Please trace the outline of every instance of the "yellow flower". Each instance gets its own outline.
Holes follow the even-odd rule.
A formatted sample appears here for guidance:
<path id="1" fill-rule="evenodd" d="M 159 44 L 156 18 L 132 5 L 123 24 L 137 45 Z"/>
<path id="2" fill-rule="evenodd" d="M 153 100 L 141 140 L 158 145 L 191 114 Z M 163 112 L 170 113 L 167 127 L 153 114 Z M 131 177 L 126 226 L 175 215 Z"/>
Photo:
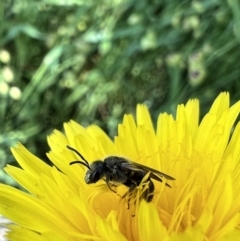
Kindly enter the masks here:
<path id="1" fill-rule="evenodd" d="M 159 115 L 155 132 L 146 105 L 137 105 L 136 123 L 131 115 L 125 115 L 123 123 L 119 125 L 118 134 L 113 141 L 97 126 L 92 126 L 85 128 L 72 121 L 64 125 L 65 135 L 57 130 L 47 139 L 52 151 L 48 155 L 54 166 L 47 165 L 28 151 L 20 144 L 11 150 L 22 168 L 7 166 L 5 170 L 30 193 L 26 193 L 6 185 L 0 185 L 0 213 L 12 221 L 7 236 L 9 240 L 25 241 L 34 240 L 38 241 L 51 240 L 62 241 L 95 240 L 124 241 L 128 240 L 141 241 L 155 240 L 172 241 L 202 241 L 209 240 L 213 241 L 240 240 L 240 124 L 233 125 L 240 111 L 240 101 L 230 107 L 228 93 L 222 93 L 215 100 L 210 110 L 199 124 L 199 104 L 197 100 L 191 100 L 185 105 L 178 106 L 175 120 L 172 116 L 165 113 Z M 139 199 L 140 187 L 136 194 L 135 201 L 128 206 L 127 200 L 121 198 L 128 189 L 123 185 L 116 187 L 117 194 L 111 191 L 103 180 L 93 184 L 87 185 L 84 180 L 87 168 L 82 165 L 68 165 L 73 161 L 80 159 L 73 151 L 66 148 L 67 144 L 80 152 L 84 158 L 90 162 L 103 159 L 108 156 L 121 156 L 128 159 L 153 168 L 174 177 L 176 181 L 167 181 L 173 188 L 169 188 L 161 183 L 153 180 L 155 187 L 154 198 L 150 203 Z"/>

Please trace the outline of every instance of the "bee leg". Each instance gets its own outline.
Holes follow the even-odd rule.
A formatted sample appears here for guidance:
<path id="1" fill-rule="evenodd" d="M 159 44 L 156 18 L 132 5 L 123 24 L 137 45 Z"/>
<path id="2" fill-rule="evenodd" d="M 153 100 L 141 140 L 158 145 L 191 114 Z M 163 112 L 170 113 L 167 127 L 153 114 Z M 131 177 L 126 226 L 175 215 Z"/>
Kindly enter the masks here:
<path id="1" fill-rule="evenodd" d="M 126 196 L 127 198 L 127 207 L 128 205 L 127 209 L 131 208 L 130 207 L 130 203 L 131 197 L 135 188 L 138 186 L 137 185 L 135 183 L 131 185 L 129 189 L 122 197 L 123 200 Z"/>
<path id="2" fill-rule="evenodd" d="M 130 202 L 132 193 L 133 192 L 129 193 L 129 197 L 127 201 L 127 205 L 128 207 L 127 208 L 129 211 L 130 207 Z"/>
<path id="3" fill-rule="evenodd" d="M 116 191 L 112 189 L 110 185 L 110 181 L 108 177 L 107 176 L 105 181 L 108 187 L 112 192 L 117 193 Z M 111 183 L 111 185 L 112 185 L 112 184 Z M 114 185 L 113 184 L 113 186 L 114 186 Z"/>
<path id="4" fill-rule="evenodd" d="M 109 182 L 107 182 L 107 185 L 110 190 L 115 193 L 118 193 L 114 190 L 113 190 L 109 184 Z"/>
<path id="5" fill-rule="evenodd" d="M 132 194 L 132 191 L 131 193 L 127 192 L 129 195 L 128 194 L 127 204 L 127 208 L 129 211 L 130 207 L 130 202 Z M 124 196 L 126 196 L 125 194 Z M 135 202 L 134 203 L 135 205 Z"/>

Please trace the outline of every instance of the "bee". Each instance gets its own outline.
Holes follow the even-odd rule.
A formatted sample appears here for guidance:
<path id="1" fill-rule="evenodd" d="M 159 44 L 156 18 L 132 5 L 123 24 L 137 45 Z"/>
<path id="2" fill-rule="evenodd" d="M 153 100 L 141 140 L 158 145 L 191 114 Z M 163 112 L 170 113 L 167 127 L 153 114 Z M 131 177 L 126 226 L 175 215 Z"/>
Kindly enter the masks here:
<path id="1" fill-rule="evenodd" d="M 77 150 L 69 146 L 66 147 L 71 150 L 77 154 L 82 160 L 78 160 L 70 162 L 70 165 L 76 164 L 78 163 L 83 165 L 88 168 L 84 179 L 87 184 L 95 183 L 102 179 L 105 181 L 110 190 L 116 193 L 116 191 L 112 189 L 112 183 L 117 183 L 122 184 L 129 188 L 128 193 L 132 193 L 141 183 L 144 177 L 149 173 L 149 174 L 144 183 L 149 185 L 141 195 L 141 198 L 145 199 L 148 202 L 152 201 L 154 194 L 154 184 L 151 179 L 161 182 L 163 178 L 170 180 L 175 180 L 175 178 L 154 169 L 132 161 L 126 159 L 122 157 L 115 156 L 111 156 L 107 157 L 103 160 L 99 160 L 93 161 L 90 165 L 88 162 Z M 166 186 L 171 187 L 168 183 L 165 183 Z"/>

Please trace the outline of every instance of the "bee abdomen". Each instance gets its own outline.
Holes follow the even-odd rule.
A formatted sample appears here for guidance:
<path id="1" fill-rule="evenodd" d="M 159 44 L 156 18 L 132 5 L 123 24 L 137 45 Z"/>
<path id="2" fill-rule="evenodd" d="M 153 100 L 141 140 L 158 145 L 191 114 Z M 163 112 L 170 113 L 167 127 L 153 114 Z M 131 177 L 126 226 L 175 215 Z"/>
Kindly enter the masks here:
<path id="1" fill-rule="evenodd" d="M 154 188 L 155 190 L 154 183 L 150 180 L 152 179 L 147 179 L 149 180 L 145 181 L 149 183 L 145 185 L 148 185 L 147 189 L 143 192 L 142 197 L 144 199 L 148 202 L 151 202 L 154 196 Z"/>

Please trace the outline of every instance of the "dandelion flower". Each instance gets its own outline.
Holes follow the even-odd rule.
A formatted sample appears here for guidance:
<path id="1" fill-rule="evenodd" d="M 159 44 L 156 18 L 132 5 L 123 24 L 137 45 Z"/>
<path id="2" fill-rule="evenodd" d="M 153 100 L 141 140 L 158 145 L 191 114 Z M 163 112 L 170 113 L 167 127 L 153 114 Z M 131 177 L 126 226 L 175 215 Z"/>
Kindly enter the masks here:
<path id="1" fill-rule="evenodd" d="M 12 221 L 8 226 L 9 230 L 6 237 L 10 240 L 23 241 L 35 240 L 40 241 L 50 240 L 63 241 L 94 240 L 125 241 L 129 240 L 140 241 L 156 240 L 173 241 L 193 240 L 200 241 L 208 240 L 213 241 L 240 240 L 240 125 L 235 123 L 240 110 L 240 101 L 230 107 L 228 93 L 221 93 L 216 99 L 209 111 L 199 124 L 199 100 L 189 100 L 186 105 L 178 105 L 176 115 L 176 119 L 165 113 L 159 115 L 155 132 L 147 107 L 143 105 L 137 105 L 136 122 L 132 115 L 124 115 L 123 123 L 118 126 L 118 134 L 113 141 L 98 127 L 93 125 L 85 128 L 73 121 L 64 124 L 65 134 L 55 130 L 48 140 L 51 150 L 47 155 L 52 162 L 53 166 L 48 165 L 33 155 L 20 144 L 11 149 L 21 168 L 7 165 L 5 170 L 10 175 L 29 192 L 24 192 L 6 185 L 0 185 L 0 213 Z M 112 192 L 103 180 L 91 185 L 87 185 L 84 180 L 86 169 L 83 165 L 68 165 L 80 157 L 67 148 L 67 144 L 79 151 L 84 158 L 90 162 L 103 159 L 108 156 L 121 156 L 173 176 L 176 180 L 169 183 L 172 188 L 153 180 L 155 186 L 154 197 L 150 203 L 136 198 L 129 209 L 126 202 L 121 198 L 128 189 L 123 185 L 116 187 L 117 193 Z"/>

